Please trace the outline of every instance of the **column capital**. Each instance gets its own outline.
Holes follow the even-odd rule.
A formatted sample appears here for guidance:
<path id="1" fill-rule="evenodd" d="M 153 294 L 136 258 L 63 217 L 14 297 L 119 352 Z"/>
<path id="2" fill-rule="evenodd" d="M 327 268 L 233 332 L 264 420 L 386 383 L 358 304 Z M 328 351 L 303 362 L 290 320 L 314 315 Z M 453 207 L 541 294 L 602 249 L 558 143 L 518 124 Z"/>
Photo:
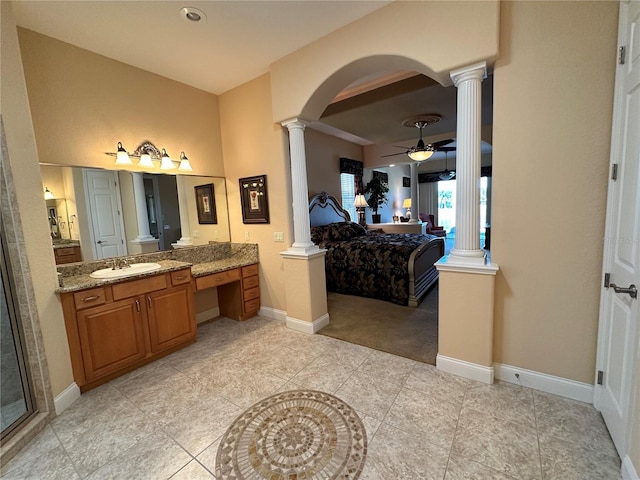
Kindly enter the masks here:
<path id="1" fill-rule="evenodd" d="M 456 87 L 461 83 L 468 80 L 474 80 L 472 79 L 483 80 L 487 75 L 486 62 L 481 62 L 476 64 L 457 69 L 450 72 L 450 76 Z"/>
<path id="2" fill-rule="evenodd" d="M 306 126 L 307 126 L 311 123 L 299 117 L 294 117 L 296 118 L 289 119 L 282 122 L 281 121 L 281 125 L 287 127 L 289 131 L 293 130 L 294 129 L 300 129 L 304 130 Z"/>

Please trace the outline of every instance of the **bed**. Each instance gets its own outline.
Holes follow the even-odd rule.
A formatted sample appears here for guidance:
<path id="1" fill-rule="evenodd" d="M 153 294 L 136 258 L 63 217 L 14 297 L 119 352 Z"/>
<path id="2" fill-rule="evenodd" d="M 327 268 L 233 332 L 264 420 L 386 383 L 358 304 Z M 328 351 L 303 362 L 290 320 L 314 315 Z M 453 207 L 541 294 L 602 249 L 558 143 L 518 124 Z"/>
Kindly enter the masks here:
<path id="1" fill-rule="evenodd" d="M 320 247 L 327 250 L 325 263 L 327 290 L 345 294 L 375 298 L 413 307 L 417 306 L 423 297 L 438 279 L 438 272 L 433 264 L 444 255 L 444 239 L 430 235 L 414 234 L 390 234 L 367 231 L 364 227 L 351 221 L 349 213 L 343 209 L 335 197 L 323 192 L 310 199 L 309 214 L 311 230 L 311 240 Z"/>

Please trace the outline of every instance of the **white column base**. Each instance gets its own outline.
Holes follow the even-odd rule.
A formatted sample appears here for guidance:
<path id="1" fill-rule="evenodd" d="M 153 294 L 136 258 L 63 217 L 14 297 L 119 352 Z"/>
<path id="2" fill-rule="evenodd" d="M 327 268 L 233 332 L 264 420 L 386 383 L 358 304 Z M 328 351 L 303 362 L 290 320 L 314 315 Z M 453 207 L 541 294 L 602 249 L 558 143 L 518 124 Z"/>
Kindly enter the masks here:
<path id="1" fill-rule="evenodd" d="M 482 265 L 486 264 L 486 253 L 482 250 L 461 250 L 453 248 L 448 256 L 447 262 L 451 264 L 476 265 Z"/>
<path id="2" fill-rule="evenodd" d="M 437 369 L 447 373 L 488 384 L 494 384 L 494 368 L 476 364 L 438 354 L 436 358 L 436 365 Z"/>
<path id="3" fill-rule="evenodd" d="M 327 249 L 321 249 L 316 245 L 312 243 L 311 246 L 306 247 L 298 246 L 294 243 L 288 250 L 280 253 L 283 258 L 297 258 L 302 257 L 311 258 L 320 255 L 326 254 Z"/>
<path id="4" fill-rule="evenodd" d="M 149 243 L 158 242 L 158 239 L 150 235 L 144 235 L 142 236 L 138 236 L 133 240 L 129 243 L 142 244 Z"/>
<path id="5" fill-rule="evenodd" d="M 176 242 L 171 244 L 174 249 L 177 248 L 181 248 L 186 247 L 193 246 L 193 243 L 190 237 L 183 237 Z"/>
<path id="6" fill-rule="evenodd" d="M 464 262 L 466 261 L 456 262 L 455 257 L 452 262 L 452 255 L 447 255 L 438 260 L 434 265 L 438 271 L 449 271 L 465 273 L 472 273 L 490 275 L 495 275 L 499 269 L 499 265 L 490 263 L 488 265 L 483 257 L 484 262 L 482 263 Z"/>
<path id="7" fill-rule="evenodd" d="M 303 333 L 310 334 L 314 334 L 326 326 L 330 324 L 330 318 L 328 312 L 312 322 L 301 320 L 293 317 L 287 316 L 286 319 L 286 326 L 291 329 Z"/>

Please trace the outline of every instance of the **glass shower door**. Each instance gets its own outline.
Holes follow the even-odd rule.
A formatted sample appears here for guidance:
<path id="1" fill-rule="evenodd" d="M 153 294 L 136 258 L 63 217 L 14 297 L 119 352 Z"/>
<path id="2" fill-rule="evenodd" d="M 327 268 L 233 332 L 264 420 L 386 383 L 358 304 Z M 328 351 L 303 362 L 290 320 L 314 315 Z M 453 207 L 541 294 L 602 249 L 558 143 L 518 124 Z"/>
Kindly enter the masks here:
<path id="1" fill-rule="evenodd" d="M 0 438 L 4 440 L 17 431 L 24 421 L 29 418 L 34 411 L 27 373 L 25 366 L 22 343 L 23 337 L 19 326 L 15 293 L 11 283 L 10 268 L 7 262 L 8 258 L 5 248 L 4 237 L 0 231 L 0 268 L 2 281 L 0 285 L 0 423 L 1 431 Z"/>

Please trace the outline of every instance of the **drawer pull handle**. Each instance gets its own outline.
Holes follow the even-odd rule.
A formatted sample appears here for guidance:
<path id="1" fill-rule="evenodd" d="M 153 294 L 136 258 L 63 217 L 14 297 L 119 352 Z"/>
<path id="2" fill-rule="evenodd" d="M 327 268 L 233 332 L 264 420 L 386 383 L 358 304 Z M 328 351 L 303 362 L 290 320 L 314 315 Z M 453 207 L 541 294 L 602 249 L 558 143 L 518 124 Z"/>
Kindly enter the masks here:
<path id="1" fill-rule="evenodd" d="M 135 301 L 136 307 L 137 312 L 140 312 L 140 304 L 139 300 L 137 300 Z"/>
<path id="2" fill-rule="evenodd" d="M 182 280 L 186 278 L 186 275 L 180 275 L 175 277 L 177 281 L 178 280 Z"/>
<path id="3" fill-rule="evenodd" d="M 147 302 L 148 308 L 152 308 L 151 298 L 149 297 L 147 297 Z"/>
<path id="4" fill-rule="evenodd" d="M 89 296 L 82 299 L 82 302 L 89 302 L 94 301 L 100 298 L 98 297 L 100 296 L 94 295 L 93 296 Z"/>

